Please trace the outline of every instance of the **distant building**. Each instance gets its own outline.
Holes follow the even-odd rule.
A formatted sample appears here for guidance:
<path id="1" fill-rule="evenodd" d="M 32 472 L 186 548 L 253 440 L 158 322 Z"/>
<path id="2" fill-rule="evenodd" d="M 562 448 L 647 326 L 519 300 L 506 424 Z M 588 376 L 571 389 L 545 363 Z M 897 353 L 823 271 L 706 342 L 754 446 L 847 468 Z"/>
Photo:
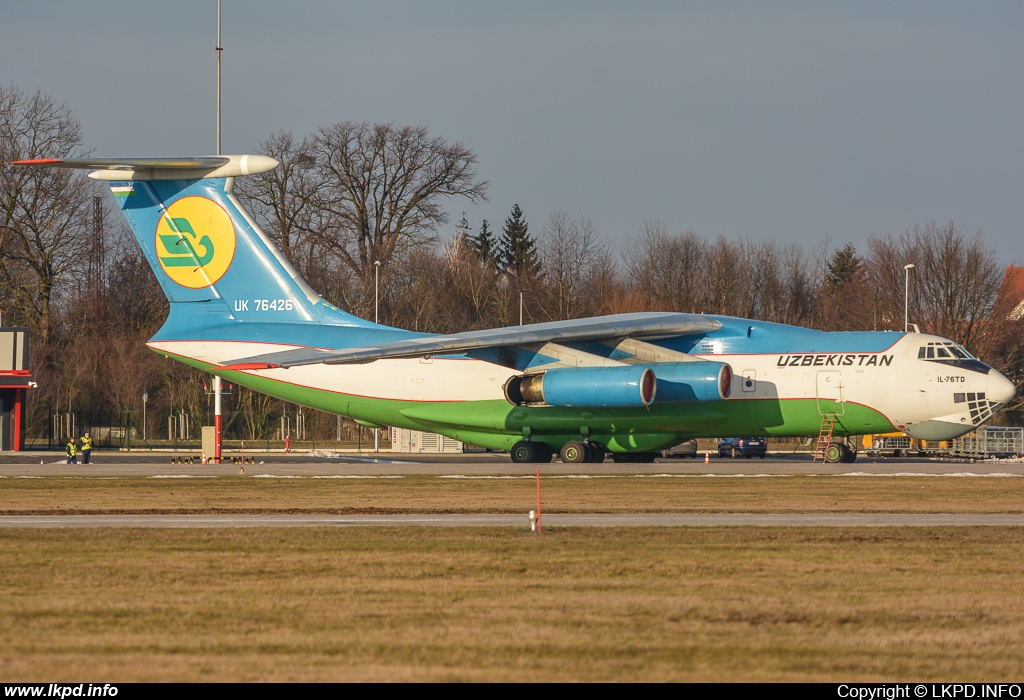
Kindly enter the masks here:
<path id="1" fill-rule="evenodd" d="M 1008 265 L 1005 272 L 995 306 L 996 314 L 1002 316 L 1005 312 L 1005 319 L 1016 321 L 1024 319 L 1024 267 Z"/>
<path id="2" fill-rule="evenodd" d="M 20 451 L 24 449 L 24 436 L 26 420 L 26 408 L 27 390 L 33 384 L 29 366 L 29 329 L 25 327 L 0 328 L 0 451 L 9 450 Z"/>
<path id="3" fill-rule="evenodd" d="M 397 428 L 391 428 L 392 451 L 412 453 L 462 453 L 464 446 L 462 442 L 434 433 Z"/>

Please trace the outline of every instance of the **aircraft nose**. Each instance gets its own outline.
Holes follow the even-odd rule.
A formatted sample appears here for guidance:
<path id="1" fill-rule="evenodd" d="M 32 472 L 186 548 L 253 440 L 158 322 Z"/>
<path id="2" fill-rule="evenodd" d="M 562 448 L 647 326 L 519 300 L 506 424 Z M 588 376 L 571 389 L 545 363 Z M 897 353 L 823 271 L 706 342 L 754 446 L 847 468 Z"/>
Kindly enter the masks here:
<path id="1" fill-rule="evenodd" d="M 989 400 L 997 402 L 1002 405 L 1007 403 L 1012 399 L 1016 392 L 1016 388 L 1014 384 L 1002 374 L 993 369 L 988 373 L 988 387 L 987 391 Z"/>

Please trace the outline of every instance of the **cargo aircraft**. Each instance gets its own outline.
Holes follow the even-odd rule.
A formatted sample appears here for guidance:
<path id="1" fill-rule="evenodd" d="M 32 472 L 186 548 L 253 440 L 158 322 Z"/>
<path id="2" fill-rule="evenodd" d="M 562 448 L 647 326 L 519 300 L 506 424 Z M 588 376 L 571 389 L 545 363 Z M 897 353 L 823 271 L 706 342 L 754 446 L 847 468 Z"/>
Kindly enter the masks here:
<path id="1" fill-rule="evenodd" d="M 684 313 L 631 313 L 442 335 L 417 333 L 373 323 L 344 312 L 323 299 L 304 281 L 232 194 L 233 178 L 269 171 L 279 164 L 265 155 L 184 158 L 98 159 L 17 161 L 16 165 L 87 168 L 92 178 L 108 182 L 170 303 L 169 318 L 148 344 L 156 352 L 244 386 L 301 405 L 354 418 L 362 424 L 431 431 L 478 446 L 510 452 L 513 463 L 548 462 L 556 452 L 566 462 L 602 461 L 609 452 L 618 461 L 649 461 L 657 451 L 695 436 L 815 436 L 827 417 L 835 437 L 901 431 L 926 440 L 952 439 L 975 428 L 1014 397 L 1015 385 L 954 342 L 928 334 L 895 332 L 826 332 L 733 317 Z M 831 453 L 851 461 L 856 456 L 845 448 Z"/>

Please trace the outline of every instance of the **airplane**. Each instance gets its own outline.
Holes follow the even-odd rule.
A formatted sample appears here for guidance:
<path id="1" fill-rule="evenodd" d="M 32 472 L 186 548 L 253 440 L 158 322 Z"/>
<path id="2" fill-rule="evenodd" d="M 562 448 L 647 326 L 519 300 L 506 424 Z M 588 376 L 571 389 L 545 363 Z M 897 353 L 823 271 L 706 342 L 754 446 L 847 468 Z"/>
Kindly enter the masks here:
<path id="1" fill-rule="evenodd" d="M 730 435 L 801 437 L 819 435 L 824 419 L 832 421 L 834 437 L 902 431 L 925 440 L 949 440 L 975 429 L 1014 397 L 1015 384 L 950 340 L 916 332 L 829 332 L 727 316 L 665 312 L 631 313 L 442 335 L 412 332 L 363 320 L 328 303 L 307 284 L 231 193 L 235 178 L 273 170 L 278 161 L 260 154 L 185 158 L 35 159 L 11 164 L 90 169 L 90 177 L 108 183 L 170 303 L 168 319 L 147 345 L 156 352 L 260 392 L 317 410 L 349 416 L 366 426 L 390 426 L 435 432 L 479 447 L 508 451 L 514 463 L 545 463 L 557 453 L 564 462 L 651 461 L 659 451 L 691 438 Z M 857 454 L 842 444 L 829 461 L 853 461 Z"/>

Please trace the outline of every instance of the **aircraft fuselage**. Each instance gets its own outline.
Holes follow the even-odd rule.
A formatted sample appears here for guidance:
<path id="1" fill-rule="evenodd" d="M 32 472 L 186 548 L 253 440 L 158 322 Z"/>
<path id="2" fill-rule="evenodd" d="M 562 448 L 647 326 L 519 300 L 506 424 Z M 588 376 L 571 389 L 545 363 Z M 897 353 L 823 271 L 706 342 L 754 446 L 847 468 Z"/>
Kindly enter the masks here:
<path id="1" fill-rule="evenodd" d="M 716 401 L 654 402 L 642 407 L 512 405 L 505 395 L 504 386 L 513 377 L 577 363 L 641 363 L 644 358 L 611 346 L 567 345 L 559 352 L 548 347 L 500 363 L 469 354 L 381 360 L 360 364 L 314 365 L 241 371 L 219 369 L 217 365 L 238 357 L 274 353 L 304 345 L 335 349 L 416 335 L 382 327 L 297 326 L 292 329 L 267 329 L 266 336 L 291 338 L 294 344 L 229 340 L 233 327 L 211 328 L 196 340 L 151 340 L 150 347 L 242 385 L 315 409 L 349 415 L 367 424 L 427 430 L 493 449 L 507 449 L 525 437 L 557 448 L 568 440 L 591 439 L 616 452 L 660 449 L 688 438 L 740 435 L 809 436 L 818 434 L 823 414 L 836 415 L 835 434 L 854 435 L 900 430 L 924 439 L 950 439 L 973 429 L 1013 396 L 1014 387 L 1006 378 L 943 338 L 918 333 L 880 332 L 828 333 L 759 321 L 713 316 L 723 327 L 709 334 L 651 340 L 653 348 L 688 359 L 728 363 L 734 375 L 728 398 Z"/>

